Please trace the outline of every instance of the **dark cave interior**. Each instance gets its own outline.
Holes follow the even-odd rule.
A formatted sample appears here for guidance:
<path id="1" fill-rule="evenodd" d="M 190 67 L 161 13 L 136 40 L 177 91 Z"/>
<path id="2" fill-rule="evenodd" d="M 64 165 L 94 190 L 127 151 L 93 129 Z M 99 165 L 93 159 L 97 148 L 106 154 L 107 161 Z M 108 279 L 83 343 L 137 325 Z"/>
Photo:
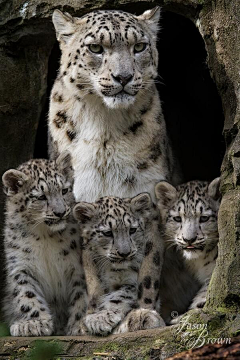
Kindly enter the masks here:
<path id="1" fill-rule="evenodd" d="M 158 87 L 168 131 L 175 153 L 176 158 L 180 161 L 184 178 L 184 181 L 195 180 L 210 180 L 220 175 L 220 169 L 225 150 L 225 145 L 222 133 L 224 120 L 220 96 L 210 74 L 207 64 L 207 55 L 203 40 L 198 30 L 190 20 L 173 12 L 162 11 L 161 26 L 158 43 L 159 57 L 159 80 Z M 49 95 L 59 67 L 60 51 L 57 41 L 52 50 L 49 60 L 48 87 L 45 106 L 39 124 L 36 140 L 35 157 L 47 157 L 47 116 L 49 104 Z"/>

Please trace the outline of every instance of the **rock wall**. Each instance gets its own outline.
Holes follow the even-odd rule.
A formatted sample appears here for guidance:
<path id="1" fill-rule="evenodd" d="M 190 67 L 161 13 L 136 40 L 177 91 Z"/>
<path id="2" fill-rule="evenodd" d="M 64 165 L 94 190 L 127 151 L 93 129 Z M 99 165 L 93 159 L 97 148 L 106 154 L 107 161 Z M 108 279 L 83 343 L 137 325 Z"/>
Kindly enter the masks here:
<path id="1" fill-rule="evenodd" d="M 224 132 L 226 143 L 226 151 L 224 160 L 222 166 L 222 183 L 221 187 L 223 198 L 219 215 L 219 232 L 220 236 L 219 253 L 216 269 L 212 278 L 207 307 L 210 311 L 233 312 L 239 312 L 240 296 L 240 266 L 239 221 L 239 168 L 240 164 L 239 159 L 240 144 L 239 139 L 239 126 L 240 114 L 239 110 L 240 90 L 239 74 L 240 64 L 240 44 L 239 40 L 240 10 L 240 4 L 236 1 L 229 1 L 219 0 L 206 3 L 200 13 L 199 29 L 204 39 L 208 55 L 208 64 L 212 75 L 222 99 L 222 103 L 225 117 Z"/>

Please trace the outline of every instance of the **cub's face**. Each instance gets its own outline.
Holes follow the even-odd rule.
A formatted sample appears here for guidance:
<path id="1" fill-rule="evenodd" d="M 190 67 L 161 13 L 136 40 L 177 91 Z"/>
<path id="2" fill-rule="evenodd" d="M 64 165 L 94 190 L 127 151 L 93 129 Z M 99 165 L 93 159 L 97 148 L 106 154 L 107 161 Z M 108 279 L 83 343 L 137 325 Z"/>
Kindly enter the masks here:
<path id="1" fill-rule="evenodd" d="M 115 264 L 119 264 L 127 266 L 131 260 L 136 259 L 140 260 L 143 255 L 145 247 L 145 237 L 144 235 L 145 225 L 148 220 L 152 205 L 150 197 L 146 192 L 131 199 L 124 199 L 109 197 L 102 198 L 95 203 L 88 203 L 82 202 L 77 204 L 73 211 L 74 216 L 80 223 L 80 229 L 82 233 L 83 241 L 83 245 L 92 252 L 93 260 L 100 266 L 104 264 L 106 265 L 110 263 Z"/>
<path id="2" fill-rule="evenodd" d="M 112 108 L 127 108 L 134 103 L 136 98 L 144 95 L 153 83 L 153 79 L 157 76 L 157 68 L 158 58 L 156 46 L 156 38 L 159 16 L 159 7 L 145 12 L 140 16 L 136 16 L 120 11 L 98 11 L 90 13 L 80 18 L 74 18 L 67 14 L 63 14 L 56 9 L 53 14 L 53 21 L 62 52 L 61 67 L 62 75 L 66 84 L 79 97 L 88 95 L 97 96 L 101 98 L 107 107 Z"/>
<path id="3" fill-rule="evenodd" d="M 48 161 L 43 159 L 39 160 L 31 160 L 23 164 L 16 170 L 8 170 L 3 176 L 3 182 L 5 191 L 9 198 L 9 203 L 16 209 L 15 211 L 29 223 L 31 230 L 43 225 L 53 232 L 64 230 L 66 226 L 66 221 L 71 211 L 71 206 L 73 202 L 72 185 L 68 178 L 72 171 L 71 167 L 70 156 L 67 152 L 59 157 L 56 161 Z"/>
<path id="4" fill-rule="evenodd" d="M 209 251 L 215 246 L 218 241 L 218 233 L 217 218 L 219 206 L 219 177 L 210 183 L 197 181 L 191 182 L 181 185 L 176 188 L 165 182 L 160 182 L 156 187 L 156 195 L 158 199 L 158 205 L 164 226 L 165 237 L 170 244 L 177 246 L 185 258 L 190 259 L 194 259 L 199 257 L 207 251 Z"/>

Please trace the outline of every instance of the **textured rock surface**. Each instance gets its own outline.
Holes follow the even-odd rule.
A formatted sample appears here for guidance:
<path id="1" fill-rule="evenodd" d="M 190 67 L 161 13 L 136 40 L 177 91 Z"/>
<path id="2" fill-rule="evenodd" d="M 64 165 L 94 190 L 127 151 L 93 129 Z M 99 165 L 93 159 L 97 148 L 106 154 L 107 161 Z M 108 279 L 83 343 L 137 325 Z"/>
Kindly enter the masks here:
<path id="1" fill-rule="evenodd" d="M 129 359 L 140 360 L 146 359 L 151 360 L 156 360 L 165 359 L 169 360 L 178 359 L 180 360 L 185 359 L 238 359 L 240 356 L 240 336 L 227 341 L 217 343 L 217 338 L 215 344 L 209 343 L 203 346 L 173 355 L 176 350 L 176 343 L 180 341 L 175 326 L 166 330 L 160 330 L 140 331 L 135 334 L 131 333 L 123 335 L 111 336 L 105 338 L 93 337 L 46 337 L 43 341 L 43 337 L 39 342 L 39 338 L 10 338 L 0 339 L 1 360 L 6 360 L 13 356 L 20 358 L 28 358 L 36 360 L 34 354 L 37 354 L 37 359 L 52 359 L 51 355 L 56 355 L 57 359 L 64 359 L 69 358 L 79 360 L 79 359 L 94 360 L 125 360 Z M 183 344 L 178 343 L 178 348 L 180 351 L 184 348 Z"/>
<path id="2" fill-rule="evenodd" d="M 239 310 L 240 298 L 240 263 L 239 230 L 239 199 L 240 195 L 239 188 L 239 156 L 240 152 L 239 129 L 240 111 L 239 113 L 240 87 L 239 73 L 240 67 L 240 44 L 239 40 L 240 10 L 239 2 L 235 1 L 229 2 L 219 0 L 211 2 L 203 8 L 200 18 L 200 31 L 204 38 L 209 57 L 208 62 L 212 76 L 215 81 L 222 99 L 225 118 L 224 132 L 227 146 L 226 152 L 222 167 L 222 188 L 223 198 L 219 215 L 219 230 L 220 236 L 219 257 L 217 261 L 217 265 L 211 283 L 209 295 L 208 309 L 213 311 L 217 310 L 225 312 Z"/>
<path id="3" fill-rule="evenodd" d="M 161 330 L 161 329 L 141 331 L 134 333 L 130 333 L 123 335 L 113 335 L 105 338 L 97 337 L 52 337 L 40 338 L 50 344 L 54 343 L 58 345 L 56 352 L 61 354 L 63 360 L 67 354 L 72 359 L 118 360 L 137 359 L 135 360 L 152 359 L 164 359 L 172 355 L 176 352 L 176 343 L 178 343 L 179 336 L 175 330 L 169 328 Z M 21 358 L 31 351 L 30 349 L 36 347 L 39 353 L 42 350 L 36 342 L 37 338 L 15 338 L 10 337 L 6 338 L 0 338 L 0 349 L 1 359 L 6 360 L 13 354 L 17 354 Z M 180 351 L 184 349 L 183 345 L 179 344 L 178 348 Z M 45 349 L 48 347 L 45 342 Z M 51 350 L 49 345 L 48 351 Z"/>
<path id="4" fill-rule="evenodd" d="M 204 40 L 208 56 L 208 65 L 222 100 L 225 119 L 224 132 L 227 148 L 222 167 L 222 187 L 223 199 L 219 216 L 219 228 L 220 234 L 219 257 L 211 283 L 207 305 L 202 314 L 192 315 L 191 322 L 207 323 L 210 333 L 231 336 L 237 335 L 240 330 L 239 308 L 240 300 L 240 211 L 240 135 L 239 131 L 240 121 L 240 96 L 239 92 L 240 86 L 239 74 L 240 66 L 239 32 L 240 24 L 240 5 L 238 0 L 164 0 L 160 1 L 100 0 L 44 0 L 3 0 L 0 5 L 0 127 L 0 150 L 1 154 L 0 173 L 32 157 L 38 124 L 43 108 L 46 95 L 48 64 L 49 55 L 55 42 L 55 36 L 51 20 L 51 14 L 55 8 L 77 15 L 81 15 L 93 9 L 106 8 L 116 8 L 138 13 L 150 7 L 161 4 L 166 10 L 175 12 L 189 18 L 196 23 Z M 157 340 L 164 346 L 164 341 L 170 342 L 168 356 L 184 348 L 183 344 L 177 345 L 177 339 L 171 336 L 168 328 L 163 334 L 160 330 L 116 338 L 117 345 L 123 350 L 121 340 L 122 338 L 130 354 L 135 341 L 139 340 L 144 345 L 146 340 L 154 355 Z M 94 344 L 95 338 L 85 342 L 74 339 L 64 341 L 66 351 L 77 348 L 85 350 L 91 342 L 96 350 L 100 342 L 108 344 L 109 339 L 98 340 Z M 13 346 L 28 347 L 31 340 L 7 339 L 1 349 L 1 355 Z M 0 193 L 0 213 L 3 213 L 3 197 Z"/>
<path id="5" fill-rule="evenodd" d="M 232 339 L 231 343 L 217 344 L 209 344 L 202 347 L 198 349 L 194 349 L 174 355 L 173 357 L 169 357 L 167 360 L 192 360 L 204 359 L 208 360 L 213 359 L 238 359 L 240 356 L 240 337 L 236 337 L 238 338 Z"/>

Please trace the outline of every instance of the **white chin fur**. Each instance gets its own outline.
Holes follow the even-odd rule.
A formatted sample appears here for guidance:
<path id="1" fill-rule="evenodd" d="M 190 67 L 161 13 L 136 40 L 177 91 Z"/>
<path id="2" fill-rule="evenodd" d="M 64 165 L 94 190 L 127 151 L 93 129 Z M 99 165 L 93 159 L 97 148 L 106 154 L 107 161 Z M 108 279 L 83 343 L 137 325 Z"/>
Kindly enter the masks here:
<path id="1" fill-rule="evenodd" d="M 125 94 L 120 94 L 122 95 L 110 96 L 109 97 L 105 96 L 104 95 L 103 100 L 107 107 L 111 109 L 125 109 L 134 104 L 135 100 L 135 96 L 133 96 Z"/>
<path id="2" fill-rule="evenodd" d="M 183 256 L 188 260 L 196 259 L 201 255 L 202 251 L 198 250 L 194 250 L 188 251 L 190 250 L 183 250 Z"/>
<path id="3" fill-rule="evenodd" d="M 59 231 L 63 231 L 66 227 L 66 222 L 64 221 L 61 222 L 56 224 L 53 224 L 49 226 L 48 227 L 52 233 L 58 232 Z"/>

